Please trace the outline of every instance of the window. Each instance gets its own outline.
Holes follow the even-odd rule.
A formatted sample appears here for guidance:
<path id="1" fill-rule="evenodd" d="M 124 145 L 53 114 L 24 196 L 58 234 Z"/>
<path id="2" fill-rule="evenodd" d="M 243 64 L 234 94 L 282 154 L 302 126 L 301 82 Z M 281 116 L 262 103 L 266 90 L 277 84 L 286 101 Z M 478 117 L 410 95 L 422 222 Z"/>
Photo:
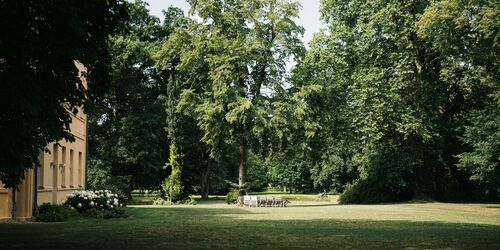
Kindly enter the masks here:
<path id="1" fill-rule="evenodd" d="M 60 165 L 61 171 L 61 185 L 62 187 L 66 187 L 66 166 L 65 168 L 66 162 L 66 147 L 62 147 L 62 160 Z"/>
<path id="2" fill-rule="evenodd" d="M 57 188 L 58 176 L 58 162 L 59 164 L 58 157 L 58 146 L 56 143 L 53 147 L 53 153 L 52 151 L 53 156 L 52 165 L 52 186 L 54 190 Z"/>
<path id="3" fill-rule="evenodd" d="M 83 166 L 82 152 L 79 152 L 78 155 L 78 184 L 80 187 L 83 186 L 83 168 L 82 170 Z"/>
<path id="4" fill-rule="evenodd" d="M 69 172 L 70 170 L 69 177 L 69 183 L 70 187 L 73 187 L 74 185 L 74 151 L 72 148 L 70 151 L 70 159 Z"/>

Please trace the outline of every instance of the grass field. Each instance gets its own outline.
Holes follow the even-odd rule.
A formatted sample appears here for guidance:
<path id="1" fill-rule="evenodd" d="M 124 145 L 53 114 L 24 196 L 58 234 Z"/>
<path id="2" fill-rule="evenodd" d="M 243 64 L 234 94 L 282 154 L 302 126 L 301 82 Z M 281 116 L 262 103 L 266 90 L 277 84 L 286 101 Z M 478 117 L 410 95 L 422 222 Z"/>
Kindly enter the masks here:
<path id="1" fill-rule="evenodd" d="M 388 249 L 500 249 L 500 204 L 473 204 L 417 203 L 381 205 L 337 205 L 335 195 L 328 200 L 318 202 L 314 196 L 289 196 L 293 202 L 286 208 L 242 208 L 224 204 L 221 198 L 200 202 L 195 206 L 156 207 L 148 205 L 137 205 L 126 208 L 130 218 L 104 220 L 75 217 L 64 223 L 47 224 L 35 223 L 0 223 L 0 249 L 170 249 L 215 249 L 219 248 L 242 249 L 254 249 L 258 248 L 273 249 Z"/>

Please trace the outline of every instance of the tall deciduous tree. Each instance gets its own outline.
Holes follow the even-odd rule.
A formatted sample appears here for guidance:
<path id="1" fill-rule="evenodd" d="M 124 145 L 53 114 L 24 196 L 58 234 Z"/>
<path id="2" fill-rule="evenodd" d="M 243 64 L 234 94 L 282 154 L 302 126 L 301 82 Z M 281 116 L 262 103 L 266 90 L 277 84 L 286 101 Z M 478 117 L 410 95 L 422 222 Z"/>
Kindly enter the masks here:
<path id="1" fill-rule="evenodd" d="M 84 1 L 71 1 L 55 0 L 45 1 L 25 0 L 21 1 L 11 0 L 2 0 L 0 6 L 0 179 L 7 188 L 14 188 L 22 181 L 26 169 L 32 167 L 42 149 L 49 143 L 63 139 L 74 140 L 69 130 L 71 119 L 71 112 L 88 103 L 89 97 L 98 98 L 107 81 L 109 57 L 106 44 L 108 37 L 126 17 L 125 2 L 120 0 L 102 1 L 98 0 Z M 85 76 L 88 80 L 90 92 L 85 90 L 74 62 L 78 61 L 86 67 L 88 72 Z"/>
<path id="2" fill-rule="evenodd" d="M 185 45 L 189 45 L 193 36 L 189 33 L 185 32 L 193 22 L 187 18 L 183 18 L 181 22 L 176 26 L 176 30 L 162 46 L 156 55 L 156 66 L 163 76 L 166 82 L 168 82 L 166 94 L 162 97 L 167 115 L 166 125 L 166 129 L 168 136 L 168 142 L 171 148 L 176 148 L 176 151 L 183 156 L 177 159 L 182 167 L 182 173 L 179 173 L 182 179 L 184 189 L 179 197 L 182 199 L 187 197 L 191 193 L 200 192 L 203 199 L 207 199 L 209 194 L 210 181 L 214 168 L 214 163 L 209 156 L 209 146 L 200 141 L 203 135 L 192 116 L 183 114 L 176 111 L 182 91 L 189 88 L 197 88 L 200 84 L 189 85 L 185 82 L 189 80 L 197 79 L 198 82 L 203 81 L 207 74 L 206 67 L 202 64 L 195 63 L 190 66 L 192 71 L 188 74 L 179 70 L 178 67 L 181 62 L 180 55 L 190 49 Z"/>
<path id="3" fill-rule="evenodd" d="M 458 166 L 467 173 L 472 181 L 481 187 L 482 196 L 492 198 L 500 194 L 500 81 L 499 77 L 500 69 L 499 65 L 500 49 L 499 39 L 500 19 L 498 4 L 493 1 L 467 1 L 449 0 L 447 1 L 434 1 L 423 13 L 417 24 L 417 35 L 431 44 L 434 51 L 440 54 L 441 66 L 441 78 L 462 93 L 462 98 L 468 106 L 461 117 L 462 121 L 459 128 L 455 133 L 459 133 L 460 140 L 464 143 L 458 154 L 459 161 Z"/>
<path id="4" fill-rule="evenodd" d="M 299 5 L 296 1 L 202 0 L 191 0 L 192 12 L 200 16 L 200 23 L 191 25 L 186 32 L 192 35 L 187 47 L 180 56 L 179 70 L 191 77 L 186 84 L 197 85 L 201 87 L 183 91 L 178 107 L 180 111 L 193 115 L 204 134 L 202 140 L 209 145 L 212 158 L 218 158 L 224 145 L 234 143 L 239 144 L 239 185 L 243 186 L 246 182 L 247 166 L 247 154 L 249 147 L 256 147 L 262 143 L 270 115 L 271 97 L 284 88 L 287 61 L 294 56 L 298 60 L 304 49 L 299 37 L 304 29 L 294 23 L 293 18 L 297 17 Z M 206 68 L 206 75 L 198 75 L 198 68 Z"/>
<path id="5" fill-rule="evenodd" d="M 493 112 L 499 105 L 494 101 L 498 87 L 498 15 L 493 3 L 486 1 L 360 1 L 324 0 L 322 15 L 328 26 L 328 32 L 317 35 L 304 61 L 297 67 L 294 84 L 305 96 L 299 104 L 306 105 L 307 117 L 318 124 L 311 146 L 320 145 L 326 152 L 314 166 L 313 177 L 316 185 L 331 185 L 336 182 L 347 188 L 341 199 L 346 202 L 368 203 L 420 198 L 448 199 L 473 195 L 479 189 L 467 179 L 472 172 L 472 179 L 482 182 L 491 190 L 497 174 L 498 151 L 490 149 L 495 147 L 497 113 Z M 493 133 L 493 138 L 484 135 Z M 471 153 L 466 144 L 473 148 Z"/>

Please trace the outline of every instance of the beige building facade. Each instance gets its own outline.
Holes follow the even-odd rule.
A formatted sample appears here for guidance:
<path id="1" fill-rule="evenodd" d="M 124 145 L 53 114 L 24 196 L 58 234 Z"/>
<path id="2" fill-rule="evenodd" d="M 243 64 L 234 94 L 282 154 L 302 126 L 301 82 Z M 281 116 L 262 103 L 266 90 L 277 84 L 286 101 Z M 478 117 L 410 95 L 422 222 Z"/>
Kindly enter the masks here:
<path id="1" fill-rule="evenodd" d="M 60 204 L 64 200 L 67 195 L 76 190 L 80 190 L 85 188 L 86 172 L 86 161 L 87 115 L 80 109 L 77 114 L 72 114 L 72 122 L 70 126 L 71 133 L 74 135 L 75 141 L 71 142 L 62 141 L 48 145 L 45 152 L 40 152 L 40 167 L 36 169 L 30 169 L 26 171 L 25 178 L 16 194 L 16 218 L 28 218 L 32 216 L 35 194 L 38 206 L 44 203 Z M 12 206 L 12 190 L 4 188 L 3 184 L 0 181 L 0 219 L 5 218 L 10 218 Z M 83 65 L 77 64 L 80 71 L 84 70 Z M 37 183 L 36 194 L 34 186 L 35 178 Z M 85 81 L 82 82 L 86 85 Z"/>

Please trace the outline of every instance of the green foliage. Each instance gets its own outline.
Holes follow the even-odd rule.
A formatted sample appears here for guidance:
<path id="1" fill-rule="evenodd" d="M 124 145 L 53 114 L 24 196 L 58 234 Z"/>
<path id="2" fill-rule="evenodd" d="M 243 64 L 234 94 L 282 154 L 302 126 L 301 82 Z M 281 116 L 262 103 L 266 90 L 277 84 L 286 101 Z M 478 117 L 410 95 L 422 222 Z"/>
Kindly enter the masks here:
<path id="1" fill-rule="evenodd" d="M 344 191 L 345 186 L 351 183 L 359 177 L 358 169 L 357 166 L 353 160 L 353 155 L 355 154 L 355 150 L 347 146 L 348 142 L 336 142 L 332 140 L 331 143 L 320 157 L 321 157 L 311 169 L 311 178 L 314 182 L 314 186 L 320 190 L 330 190 L 341 193 Z"/>
<path id="2" fill-rule="evenodd" d="M 200 85 L 192 85 L 188 84 L 191 79 L 201 79 L 206 75 L 203 64 L 192 63 L 192 69 L 197 71 L 197 73 L 187 74 L 177 69 L 182 62 L 180 54 L 186 46 L 191 43 L 191 35 L 185 32 L 194 22 L 190 19 L 184 17 L 182 12 L 168 10 L 166 16 L 165 23 L 172 23 L 173 32 L 169 35 L 168 40 L 162 42 L 161 49 L 157 50 L 154 56 L 156 68 L 161 75 L 163 80 L 167 83 L 167 89 L 160 97 L 163 103 L 165 111 L 167 115 L 166 124 L 166 129 L 169 144 L 175 144 L 179 153 L 183 155 L 182 166 L 182 173 L 183 193 L 187 194 L 194 193 L 201 193 L 203 197 L 208 197 L 208 194 L 211 190 L 212 184 L 220 186 L 221 182 L 218 176 L 215 179 L 215 173 L 220 170 L 219 165 L 215 166 L 215 161 L 209 157 L 209 146 L 200 140 L 203 135 L 196 122 L 190 114 L 184 114 L 176 111 L 180 101 L 180 96 L 183 91 L 189 89 L 198 89 Z M 171 22 L 167 20 L 175 20 L 175 22 Z"/>
<path id="3" fill-rule="evenodd" d="M 226 203 L 229 204 L 236 204 L 236 203 L 240 204 L 240 200 L 243 196 L 247 194 L 247 187 L 248 183 L 244 185 L 239 185 L 238 183 L 234 183 L 226 180 L 225 182 L 229 187 L 229 191 L 226 196 Z"/>
<path id="4" fill-rule="evenodd" d="M 452 83 L 457 92 L 462 95 L 460 100 L 468 105 L 466 112 L 457 117 L 460 121 L 460 127 L 456 130 L 459 134 L 457 140 L 465 145 L 455 153 L 458 159 L 457 163 L 459 170 L 465 172 L 469 178 L 478 188 L 472 189 L 479 191 L 479 198 L 497 199 L 500 194 L 500 176 L 499 125 L 500 113 L 498 112 L 500 105 L 499 67 L 498 60 L 500 49 L 498 41 L 499 33 L 498 4 L 490 1 L 435 1 L 425 11 L 417 24 L 417 35 L 431 44 L 432 48 L 441 54 L 442 60 L 441 78 Z"/>
<path id="5" fill-rule="evenodd" d="M 274 0 L 269 1 L 190 0 L 191 13 L 198 18 L 186 18 L 180 9 L 168 8 L 164 22 L 150 15 L 143 0 L 126 4 L 130 17 L 125 27 L 108 39 L 98 32 L 98 42 L 109 40 L 98 55 L 111 53 L 111 90 L 95 101 L 90 118 L 90 141 L 89 181 L 91 186 L 113 190 L 129 196 L 133 189 L 160 189 L 163 194 L 156 204 L 187 202 L 188 194 L 199 193 L 206 199 L 210 192 L 225 193 L 228 189 L 222 180 L 238 181 L 229 185 L 228 202 L 234 202 L 248 190 L 262 190 L 268 186 L 282 187 L 292 192 L 309 192 L 323 190 L 342 192 L 341 203 L 369 203 L 402 201 L 412 199 L 498 198 L 500 182 L 500 120 L 498 17 L 498 3 L 484 0 L 399 1 L 323 0 L 321 14 L 328 27 L 315 36 L 306 55 L 299 38 L 304 30 L 293 22 L 300 7 L 296 1 Z M 0 178 L 16 180 L 6 186 L 16 186 L 22 175 L 22 169 L 3 166 L 27 166 L 49 140 L 67 138 L 67 131 L 48 130 L 41 126 L 38 112 L 7 98 L 2 126 L 22 128 L 26 133 L 18 137 L 9 128 L 4 152 L 10 152 L 10 145 L 21 145 L 23 157 L 2 157 Z M 61 85 L 49 86 L 58 105 L 40 105 L 45 110 L 55 110 L 50 118 L 67 127 L 69 117 L 66 111 L 81 105 L 87 93 L 73 84 L 70 98 L 56 91 Z M 34 68 L 49 72 L 41 64 L 24 65 L 17 71 L 12 68 L 16 54 L 8 52 L 0 57 L 2 80 L 10 81 L 14 72 L 31 72 L 23 82 L 35 82 Z M 102 66 L 92 64 L 97 55 L 83 57 L 83 50 L 65 39 L 76 49 L 61 50 L 72 52 L 62 58 L 80 60 L 94 72 Z M 55 71 L 57 83 L 74 83 L 76 71 L 72 65 L 58 66 Z M 15 114 L 25 114 L 35 118 L 36 129 L 13 121 L 23 120 Z M 1 48 L 13 49 L 24 60 L 38 62 L 10 42 Z M 297 63 L 290 80 L 285 67 L 292 57 Z M 19 23 L 14 37 L 33 33 Z M 121 10 L 121 3 L 109 2 L 108 8 Z M 11 83 L 4 93 L 16 93 L 17 88 Z M 41 38 L 33 37 L 38 42 L 49 33 L 41 29 Z M 34 134 L 44 136 L 42 141 L 31 140 Z M 32 89 L 38 94 L 36 86 L 18 85 Z M 57 46 L 48 43 L 49 52 Z M 14 21 L 15 13 L 6 12 Z M 32 106 L 43 103 L 37 98 Z M 40 6 L 32 2 L 35 12 Z M 106 26 L 106 35 L 113 29 Z M 72 79 L 63 76 L 72 73 Z"/>
<path id="6" fill-rule="evenodd" d="M 127 176 L 121 175 L 115 176 L 111 175 L 111 170 L 109 166 L 105 166 L 102 161 L 93 159 L 89 163 L 89 168 L 87 172 L 88 176 L 88 182 L 89 186 L 96 190 L 110 190 L 115 193 L 126 196 L 132 191 L 133 184 L 133 180 L 132 176 Z"/>
<path id="7" fill-rule="evenodd" d="M 168 164 L 165 167 L 166 169 L 170 169 L 170 175 L 166 179 L 162 185 L 162 190 L 164 195 L 170 203 L 176 202 L 184 199 L 186 195 L 184 192 L 182 180 L 182 167 L 181 163 L 183 155 L 179 153 L 177 148 L 175 144 L 171 144 L 170 147 L 170 156 Z"/>
<path id="8" fill-rule="evenodd" d="M 239 198 L 239 194 L 237 190 L 231 190 L 227 193 L 226 198 L 226 200 L 225 200 L 227 204 L 233 204 L 237 203 Z"/>
<path id="9" fill-rule="evenodd" d="M 246 182 L 246 165 L 248 148 L 256 148 L 265 142 L 266 121 L 270 115 L 269 105 L 273 94 L 267 95 L 261 89 L 268 89 L 275 93 L 284 89 L 285 66 L 289 58 L 294 57 L 298 60 L 303 53 L 304 49 L 298 37 L 302 34 L 303 29 L 295 24 L 292 18 L 297 16 L 299 6 L 297 2 L 283 1 L 221 1 L 216 4 L 208 1 L 190 1 L 193 13 L 199 16 L 201 20 L 192 20 L 185 29 L 179 29 L 163 47 L 159 57 L 166 58 L 174 52 L 181 62 L 175 68 L 182 74 L 187 76 L 184 84 L 191 86 L 183 91 L 177 106 L 177 111 L 194 118 L 203 135 L 201 140 L 208 145 L 211 158 L 216 159 L 222 156 L 225 147 L 237 143 L 240 147 L 240 185 Z"/>
<path id="10" fill-rule="evenodd" d="M 344 191 L 341 200 L 346 203 L 372 203 L 424 198 L 450 199 L 463 198 L 482 198 L 476 193 L 490 194 L 497 193 L 498 153 L 496 140 L 498 113 L 491 111 L 498 109 L 498 102 L 491 101 L 498 88 L 498 8 L 490 1 L 350 1 L 324 0 L 321 15 L 329 27 L 315 37 L 305 58 L 294 70 L 294 86 L 298 88 L 289 98 L 294 107 L 287 107 L 284 118 L 293 113 L 304 120 L 304 124 L 290 123 L 301 132 L 293 138 L 285 138 L 296 145 L 305 144 L 315 186 Z"/>
<path id="11" fill-rule="evenodd" d="M 470 175 L 470 179 L 482 186 L 484 191 L 483 196 L 489 199 L 496 199 L 500 194 L 500 109 L 500 105 L 492 105 L 484 109 L 480 110 L 471 113 L 470 121 L 470 125 L 466 126 L 466 132 L 462 139 L 466 144 L 471 146 L 472 150 L 459 154 L 459 167 L 465 171 Z"/>
<path id="12" fill-rule="evenodd" d="M 166 200 L 160 197 L 153 200 L 153 205 L 161 206 L 180 205 L 197 205 L 197 201 L 193 199 L 189 198 L 173 202 L 169 200 Z"/>
<path id="13" fill-rule="evenodd" d="M 105 188 L 119 191 L 130 197 L 130 192 L 135 189 L 159 189 L 165 174 L 163 168 L 168 156 L 168 132 L 164 130 L 167 114 L 164 108 L 164 95 L 168 89 L 168 75 L 164 74 L 156 69 L 153 57 L 163 41 L 167 39 L 177 25 L 182 25 L 183 15 L 179 9 L 169 8 L 165 13 L 165 22 L 161 24 L 159 18 L 150 15 L 147 8 L 147 3 L 143 1 L 136 1 L 129 4 L 130 19 L 126 24 L 126 29 L 110 38 L 109 49 L 113 57 L 111 71 L 112 75 L 111 90 L 106 93 L 102 101 L 96 104 L 89 120 L 90 128 L 89 149 L 91 157 L 89 167 L 89 180 L 92 188 Z"/>
<path id="14" fill-rule="evenodd" d="M 269 176 L 273 185 L 281 187 L 291 192 L 300 192 L 304 193 L 313 191 L 309 163 L 303 157 L 304 155 L 297 152 L 294 154 L 287 154 L 277 153 L 267 159 L 266 164 L 270 170 Z"/>
<path id="15" fill-rule="evenodd" d="M 26 169 L 32 167 L 47 144 L 64 139 L 72 142 L 74 138 L 70 131 L 71 115 L 76 113 L 80 107 L 89 108 L 90 100 L 99 99 L 109 79 L 109 52 L 106 44 L 109 38 L 127 17 L 125 1 L 120 0 L 100 1 L 96 0 L 83 2 L 73 1 L 23 1 L 8 0 L 0 2 L 0 65 L 0 128 L 0 181 L 8 188 L 16 187 L 22 180 Z M 83 64 L 88 72 L 81 72 L 88 80 L 88 90 L 83 84 L 75 62 Z"/>
<path id="16" fill-rule="evenodd" d="M 268 174 L 266 165 L 264 163 L 261 158 L 254 154 L 253 152 L 249 151 L 248 162 L 249 169 L 248 172 L 248 190 L 252 192 L 259 192 L 264 191 L 270 182 Z"/>
<path id="17" fill-rule="evenodd" d="M 59 222 L 64 221 L 70 217 L 72 213 L 66 207 L 59 205 L 53 205 L 49 203 L 44 203 L 38 207 L 38 215 L 35 216 L 34 220 L 38 222 Z"/>

